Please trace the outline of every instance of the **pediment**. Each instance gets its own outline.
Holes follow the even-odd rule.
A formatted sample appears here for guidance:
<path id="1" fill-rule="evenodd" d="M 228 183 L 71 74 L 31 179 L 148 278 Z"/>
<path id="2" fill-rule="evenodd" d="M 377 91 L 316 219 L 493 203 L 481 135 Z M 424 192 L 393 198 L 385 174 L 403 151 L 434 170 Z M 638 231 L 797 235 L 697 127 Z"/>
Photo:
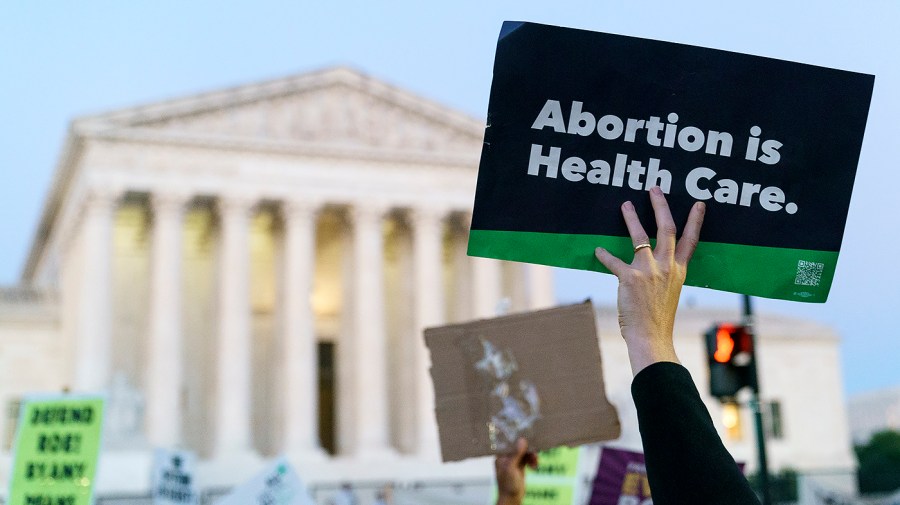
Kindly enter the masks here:
<path id="1" fill-rule="evenodd" d="M 484 123 L 351 70 L 340 68 L 278 81 L 234 89 L 108 115 L 104 118 L 115 128 L 152 132 L 170 137 L 182 135 L 194 139 L 210 138 L 285 144 L 315 144 L 325 146 L 444 153 L 479 153 Z"/>

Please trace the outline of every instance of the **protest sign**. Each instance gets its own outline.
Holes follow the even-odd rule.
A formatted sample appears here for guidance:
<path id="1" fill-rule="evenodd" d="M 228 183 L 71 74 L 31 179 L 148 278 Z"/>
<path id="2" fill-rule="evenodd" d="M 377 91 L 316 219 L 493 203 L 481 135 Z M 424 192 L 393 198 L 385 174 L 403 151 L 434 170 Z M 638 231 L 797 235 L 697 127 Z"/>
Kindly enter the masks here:
<path id="1" fill-rule="evenodd" d="M 601 452 L 598 469 L 595 479 L 589 505 L 652 505 L 651 493 L 644 463 L 644 457 L 642 453 L 607 447 L 604 447 Z"/>
<path id="2" fill-rule="evenodd" d="M 265 470 L 237 488 L 217 502 L 216 505 L 315 505 L 306 488 L 288 461 L 281 457 Z"/>
<path id="3" fill-rule="evenodd" d="M 621 431 L 615 407 L 605 397 L 600 355 L 592 303 L 586 303 L 424 330 L 425 340 L 431 354 L 431 371 L 435 392 L 435 407 L 443 461 L 455 461 L 467 458 L 507 452 L 519 436 L 525 436 L 534 450 L 543 450 L 565 445 L 572 446 L 617 438 Z"/>
<path id="4" fill-rule="evenodd" d="M 198 503 L 199 496 L 196 490 L 194 478 L 195 458 L 194 452 L 179 450 L 156 449 L 154 456 L 154 461 L 152 481 L 152 493 L 154 505 L 194 505 Z"/>
<path id="5" fill-rule="evenodd" d="M 526 494 L 522 505 L 573 505 L 578 494 L 579 478 L 579 467 L 581 448 L 559 447 L 539 452 L 538 465 L 536 469 L 526 468 Z"/>
<path id="6" fill-rule="evenodd" d="M 563 446 L 541 451 L 539 453 L 538 464 L 537 468 L 527 468 L 526 472 L 530 478 L 543 478 L 547 477 L 560 478 L 573 478 L 577 476 L 581 449 L 578 447 L 567 447 Z"/>
<path id="7" fill-rule="evenodd" d="M 538 452 L 538 468 L 526 467 L 526 487 L 523 505 L 572 505 L 576 503 L 579 489 L 579 467 L 581 451 L 581 447 L 558 447 Z M 495 485 L 490 504 L 496 503 L 497 497 L 497 490 Z"/>
<path id="8" fill-rule="evenodd" d="M 624 201 L 632 201 L 650 238 L 656 237 L 656 227 L 647 191 L 658 185 L 667 196 L 676 224 L 682 228 L 693 201 L 705 201 L 708 210 L 686 284 L 773 298 L 810 302 L 825 302 L 834 277 L 872 93 L 874 76 L 700 47 L 528 23 L 505 22 L 498 43 L 468 249 L 469 255 L 607 272 L 593 256 L 597 245 L 630 262 L 634 248 L 619 210 Z"/>
<path id="9" fill-rule="evenodd" d="M 651 491 L 645 465 L 644 453 L 608 447 L 602 447 L 597 473 L 593 485 L 589 505 L 652 505 Z M 739 461 L 737 465 L 740 470 L 744 472 L 745 463 Z"/>
<path id="10" fill-rule="evenodd" d="M 91 505 L 102 431 L 104 403 L 102 398 L 85 396 L 26 397 L 21 407 L 15 446 L 15 458 L 10 486 L 8 504 L 13 505 L 28 505 L 32 504 Z"/>

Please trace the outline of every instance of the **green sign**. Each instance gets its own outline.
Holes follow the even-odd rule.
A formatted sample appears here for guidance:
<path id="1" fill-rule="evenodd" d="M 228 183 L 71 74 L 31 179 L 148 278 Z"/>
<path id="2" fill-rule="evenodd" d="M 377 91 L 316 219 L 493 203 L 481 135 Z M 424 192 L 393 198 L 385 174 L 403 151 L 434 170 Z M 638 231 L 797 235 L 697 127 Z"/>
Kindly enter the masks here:
<path id="1" fill-rule="evenodd" d="M 559 447 L 538 452 L 538 465 L 536 469 L 526 468 L 526 490 L 523 505 L 573 505 L 575 501 L 578 482 L 578 466 L 580 455 L 580 448 Z M 495 487 L 492 496 L 492 503 L 496 502 L 497 492 Z"/>
<path id="2" fill-rule="evenodd" d="M 103 400 L 98 397 L 81 397 L 61 396 L 26 399 L 22 406 L 17 432 L 14 464 L 9 493 L 8 505 L 91 505 L 94 480 L 99 452 L 104 407 Z"/>
<path id="3" fill-rule="evenodd" d="M 526 468 L 527 479 L 534 479 L 538 476 L 543 477 L 558 477 L 573 478 L 577 477 L 577 473 L 580 449 L 563 446 L 539 452 L 538 465 L 536 469 Z"/>
<path id="4" fill-rule="evenodd" d="M 574 505 L 575 480 L 571 478 L 569 482 L 557 481 L 543 481 L 531 483 L 527 483 L 523 505 Z"/>

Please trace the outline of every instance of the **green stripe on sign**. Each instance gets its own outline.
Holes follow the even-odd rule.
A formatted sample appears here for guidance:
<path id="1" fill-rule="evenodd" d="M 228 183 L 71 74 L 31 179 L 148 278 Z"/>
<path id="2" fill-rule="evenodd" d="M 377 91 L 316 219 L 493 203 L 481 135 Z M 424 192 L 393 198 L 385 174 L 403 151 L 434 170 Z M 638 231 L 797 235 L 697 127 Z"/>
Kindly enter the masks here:
<path id="1" fill-rule="evenodd" d="M 839 252 L 780 248 L 705 242 L 700 242 L 689 267 L 686 285 L 706 287 L 756 296 L 804 302 L 822 303 L 826 301 L 833 279 Z M 594 256 L 593 250 L 600 245 L 628 263 L 633 259 L 632 243 L 629 238 L 615 236 L 479 230 L 470 230 L 468 255 L 609 273 Z"/>

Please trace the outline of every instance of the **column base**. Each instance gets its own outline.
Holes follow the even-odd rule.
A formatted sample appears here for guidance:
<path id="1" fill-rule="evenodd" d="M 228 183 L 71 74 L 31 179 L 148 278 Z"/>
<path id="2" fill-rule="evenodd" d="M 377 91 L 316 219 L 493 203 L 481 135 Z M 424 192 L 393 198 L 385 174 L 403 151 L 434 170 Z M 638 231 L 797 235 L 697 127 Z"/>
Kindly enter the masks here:
<path id="1" fill-rule="evenodd" d="M 316 446 L 306 446 L 308 447 L 290 448 L 285 450 L 284 453 L 289 459 L 301 462 L 322 462 L 331 459 L 331 457 L 323 448 Z"/>
<path id="2" fill-rule="evenodd" d="M 419 448 L 415 453 L 415 457 L 422 461 L 432 463 L 441 463 L 441 450 L 437 447 Z"/>
<path id="3" fill-rule="evenodd" d="M 202 472 L 198 467 L 198 476 L 210 486 L 221 487 L 233 487 L 239 485 L 262 470 L 265 466 L 267 460 L 252 450 L 235 450 L 219 452 L 209 458 L 204 458 L 201 463 Z"/>
<path id="4" fill-rule="evenodd" d="M 380 460 L 385 461 L 391 461 L 399 459 L 401 457 L 400 453 L 393 448 L 387 447 L 375 447 L 371 448 L 359 449 L 349 456 L 360 460 L 371 461 L 376 461 Z"/>

